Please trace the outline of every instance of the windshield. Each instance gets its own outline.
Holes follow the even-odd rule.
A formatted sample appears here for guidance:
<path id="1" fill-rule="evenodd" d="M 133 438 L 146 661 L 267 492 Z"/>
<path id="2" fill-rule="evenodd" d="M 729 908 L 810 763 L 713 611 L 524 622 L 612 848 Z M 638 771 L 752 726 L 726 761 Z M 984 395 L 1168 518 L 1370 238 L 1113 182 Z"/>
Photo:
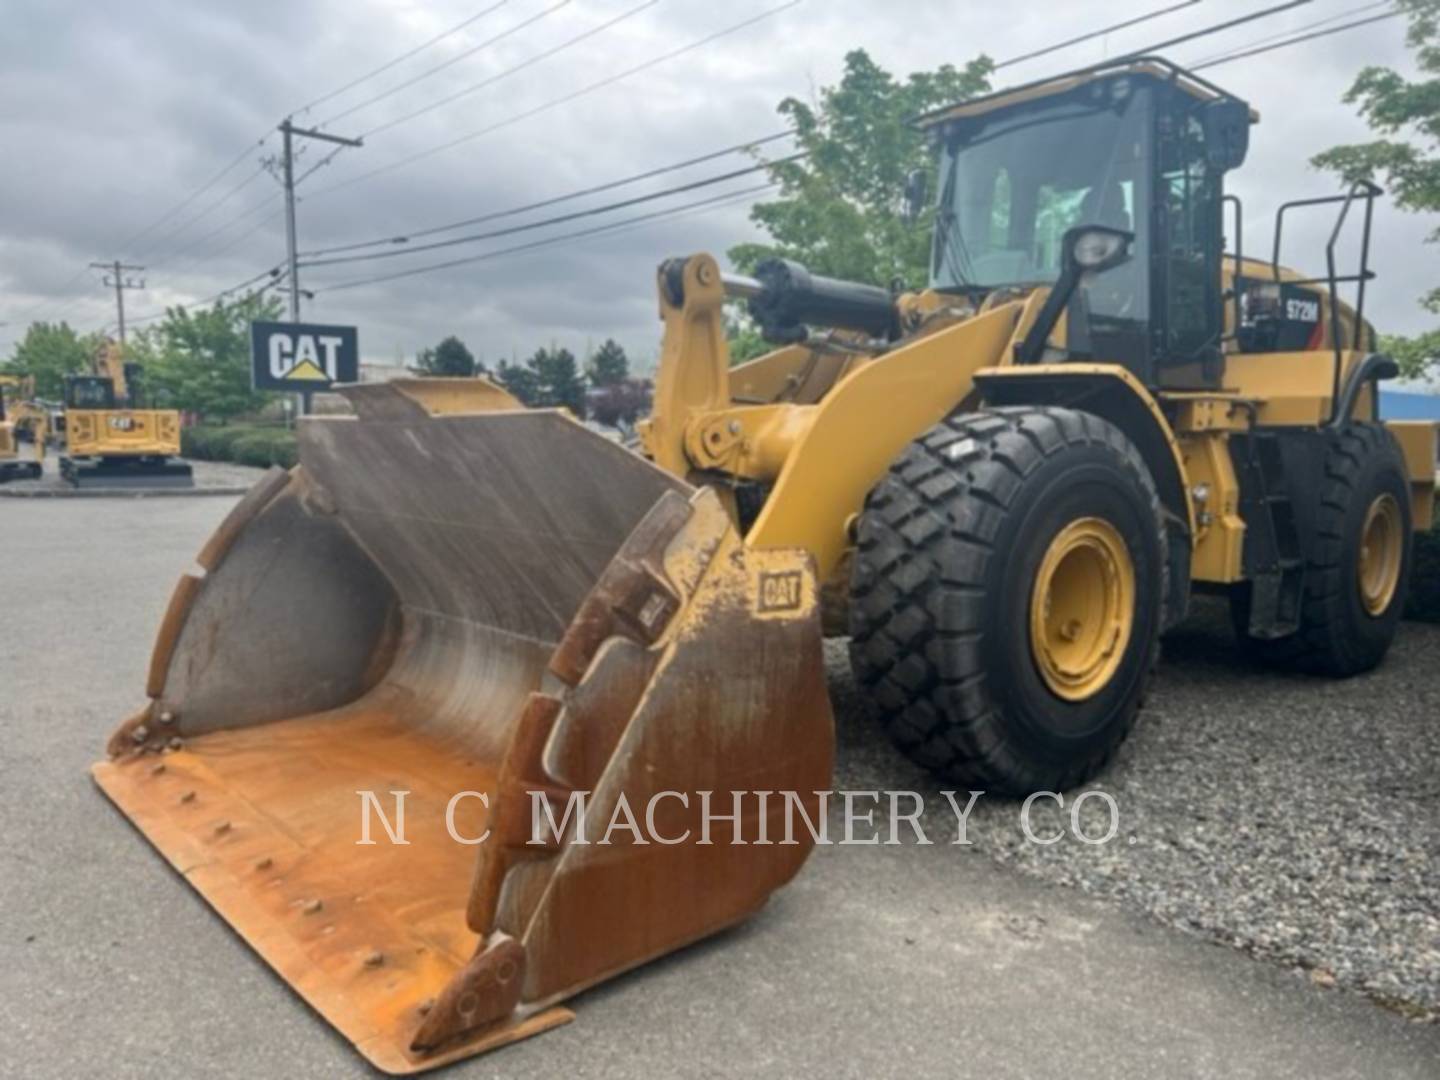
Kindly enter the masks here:
<path id="1" fill-rule="evenodd" d="M 95 377 L 73 377 L 67 381 L 68 406 L 78 409 L 114 409 L 113 384 L 107 379 Z"/>
<path id="2" fill-rule="evenodd" d="M 937 288 L 968 286 L 985 288 L 1054 282 L 1060 272 L 1063 233 L 1077 224 L 1098 224 L 1137 232 L 1132 265 L 1145 266 L 1144 225 L 1146 141 L 1144 94 L 1129 82 L 1094 83 L 1075 94 L 978 118 L 948 140 L 941 164 L 942 186 L 932 268 L 932 285 Z"/>

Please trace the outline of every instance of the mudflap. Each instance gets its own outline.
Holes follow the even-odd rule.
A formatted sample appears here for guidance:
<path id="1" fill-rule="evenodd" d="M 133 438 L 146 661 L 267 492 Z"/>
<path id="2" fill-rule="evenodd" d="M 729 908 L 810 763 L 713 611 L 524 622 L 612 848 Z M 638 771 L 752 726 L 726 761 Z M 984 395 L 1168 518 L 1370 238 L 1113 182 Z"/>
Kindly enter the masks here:
<path id="1" fill-rule="evenodd" d="M 144 708 L 116 731 L 94 779 L 158 850 L 297 992 L 385 1072 L 415 1073 L 546 1030 L 572 1016 L 560 1003 L 587 987 L 744 919 L 799 870 L 812 846 L 803 823 L 785 843 L 789 812 L 815 819 L 833 767 L 833 729 L 824 676 L 815 574 L 804 552 L 747 549 L 714 493 L 687 485 L 555 411 L 435 415 L 402 390 L 366 386 L 351 392 L 358 417 L 306 419 L 300 427 L 301 467 L 269 472 L 229 515 L 176 588 L 155 645 Z"/>

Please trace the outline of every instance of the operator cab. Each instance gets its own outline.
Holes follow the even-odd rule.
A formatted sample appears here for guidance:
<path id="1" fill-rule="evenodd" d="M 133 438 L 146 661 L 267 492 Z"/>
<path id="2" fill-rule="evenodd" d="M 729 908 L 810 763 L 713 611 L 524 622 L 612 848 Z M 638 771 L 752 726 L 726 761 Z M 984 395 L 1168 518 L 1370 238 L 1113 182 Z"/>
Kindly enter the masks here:
<path id="1" fill-rule="evenodd" d="M 931 265 L 931 288 L 976 295 L 1046 286 L 1058 293 L 1086 268 L 1084 285 L 1068 296 L 1068 353 L 1071 359 L 1099 358 L 1121 362 L 1148 386 L 1208 388 L 1219 386 L 1224 315 L 1221 282 L 1223 173 L 1242 163 L 1248 141 L 1249 107 L 1211 84 L 1160 59 L 1146 58 L 1016 88 L 956 105 L 920 118 L 938 142 L 940 184 Z M 1091 227 L 1129 250 L 1094 266 L 1077 268 L 1073 262 L 1075 238 Z"/>

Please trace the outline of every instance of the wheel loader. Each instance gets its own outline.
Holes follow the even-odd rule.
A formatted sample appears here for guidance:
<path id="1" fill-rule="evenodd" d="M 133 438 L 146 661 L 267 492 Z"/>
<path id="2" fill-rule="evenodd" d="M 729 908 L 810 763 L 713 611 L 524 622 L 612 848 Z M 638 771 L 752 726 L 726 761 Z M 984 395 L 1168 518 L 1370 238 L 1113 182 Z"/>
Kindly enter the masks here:
<path id="1" fill-rule="evenodd" d="M 124 362 L 119 344 L 109 341 L 100 346 L 94 358 L 91 373 L 66 376 L 64 388 L 64 452 L 59 463 L 62 477 L 77 488 L 141 488 L 193 486 L 192 467 L 180 458 L 180 414 L 177 410 L 147 407 L 140 366 Z"/>
<path id="2" fill-rule="evenodd" d="M 1161 642 L 1197 590 L 1228 595 L 1247 649 L 1270 660 L 1343 677 L 1375 666 L 1394 637 L 1410 572 L 1412 530 L 1433 516 L 1436 427 L 1380 422 L 1375 383 L 1396 373 L 1363 315 L 1369 244 L 1355 272 L 1337 266 L 1333 238 L 1319 278 L 1280 265 L 1281 227 L 1295 211 L 1330 212 L 1367 230 L 1373 186 L 1280 207 L 1271 258 L 1243 252 L 1238 201 L 1223 192 L 1257 118 L 1240 99 L 1163 59 L 1141 58 L 1085 69 L 945 108 L 917 120 L 934 140 L 939 176 L 930 281 L 912 290 L 834 281 L 776 259 L 739 278 L 703 254 L 663 261 L 656 276 L 664 348 L 639 454 L 595 435 L 562 410 L 529 410 L 485 380 L 410 380 L 342 388 L 355 415 L 302 420 L 299 467 L 267 474 L 224 521 L 175 590 L 157 637 L 141 710 L 116 730 L 94 778 L 120 809 L 271 966 L 381 1070 L 408 1074 L 500 1046 L 572 1018 L 563 1003 L 590 986 L 747 918 L 800 869 L 816 838 L 805 831 L 778 843 L 784 812 L 822 813 L 835 746 L 822 654 L 822 612 L 849 625 L 851 661 L 868 706 L 898 746 L 949 785 L 1012 793 L 1065 788 L 1097 775 L 1135 722 Z M 775 351 L 731 367 L 723 322 L 726 300 L 744 299 Z M 1228 208 L 1236 221 L 1230 253 L 1221 241 Z"/>

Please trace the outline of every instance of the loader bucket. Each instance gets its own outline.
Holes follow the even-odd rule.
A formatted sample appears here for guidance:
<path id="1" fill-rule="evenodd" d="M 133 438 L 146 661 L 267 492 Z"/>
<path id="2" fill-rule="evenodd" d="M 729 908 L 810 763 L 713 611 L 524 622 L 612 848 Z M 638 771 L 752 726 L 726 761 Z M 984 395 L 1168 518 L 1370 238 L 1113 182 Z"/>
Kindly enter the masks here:
<path id="1" fill-rule="evenodd" d="M 747 549 L 714 492 L 693 488 L 558 412 L 513 410 L 502 400 L 472 401 L 469 411 L 400 384 L 348 388 L 356 416 L 302 421 L 299 468 L 268 473 L 223 522 L 175 590 L 155 645 L 144 708 L 115 732 L 95 780 L 156 848 L 296 991 L 383 1071 L 416 1072 L 524 1038 L 572 1018 L 559 1003 L 587 987 L 744 919 L 799 870 L 812 845 L 803 826 L 786 845 L 773 821 L 779 803 L 741 796 L 735 818 L 731 792 L 796 792 L 811 819 L 832 773 L 833 734 L 824 678 L 815 576 L 804 552 Z M 750 843 L 769 820 L 771 844 Z"/>

